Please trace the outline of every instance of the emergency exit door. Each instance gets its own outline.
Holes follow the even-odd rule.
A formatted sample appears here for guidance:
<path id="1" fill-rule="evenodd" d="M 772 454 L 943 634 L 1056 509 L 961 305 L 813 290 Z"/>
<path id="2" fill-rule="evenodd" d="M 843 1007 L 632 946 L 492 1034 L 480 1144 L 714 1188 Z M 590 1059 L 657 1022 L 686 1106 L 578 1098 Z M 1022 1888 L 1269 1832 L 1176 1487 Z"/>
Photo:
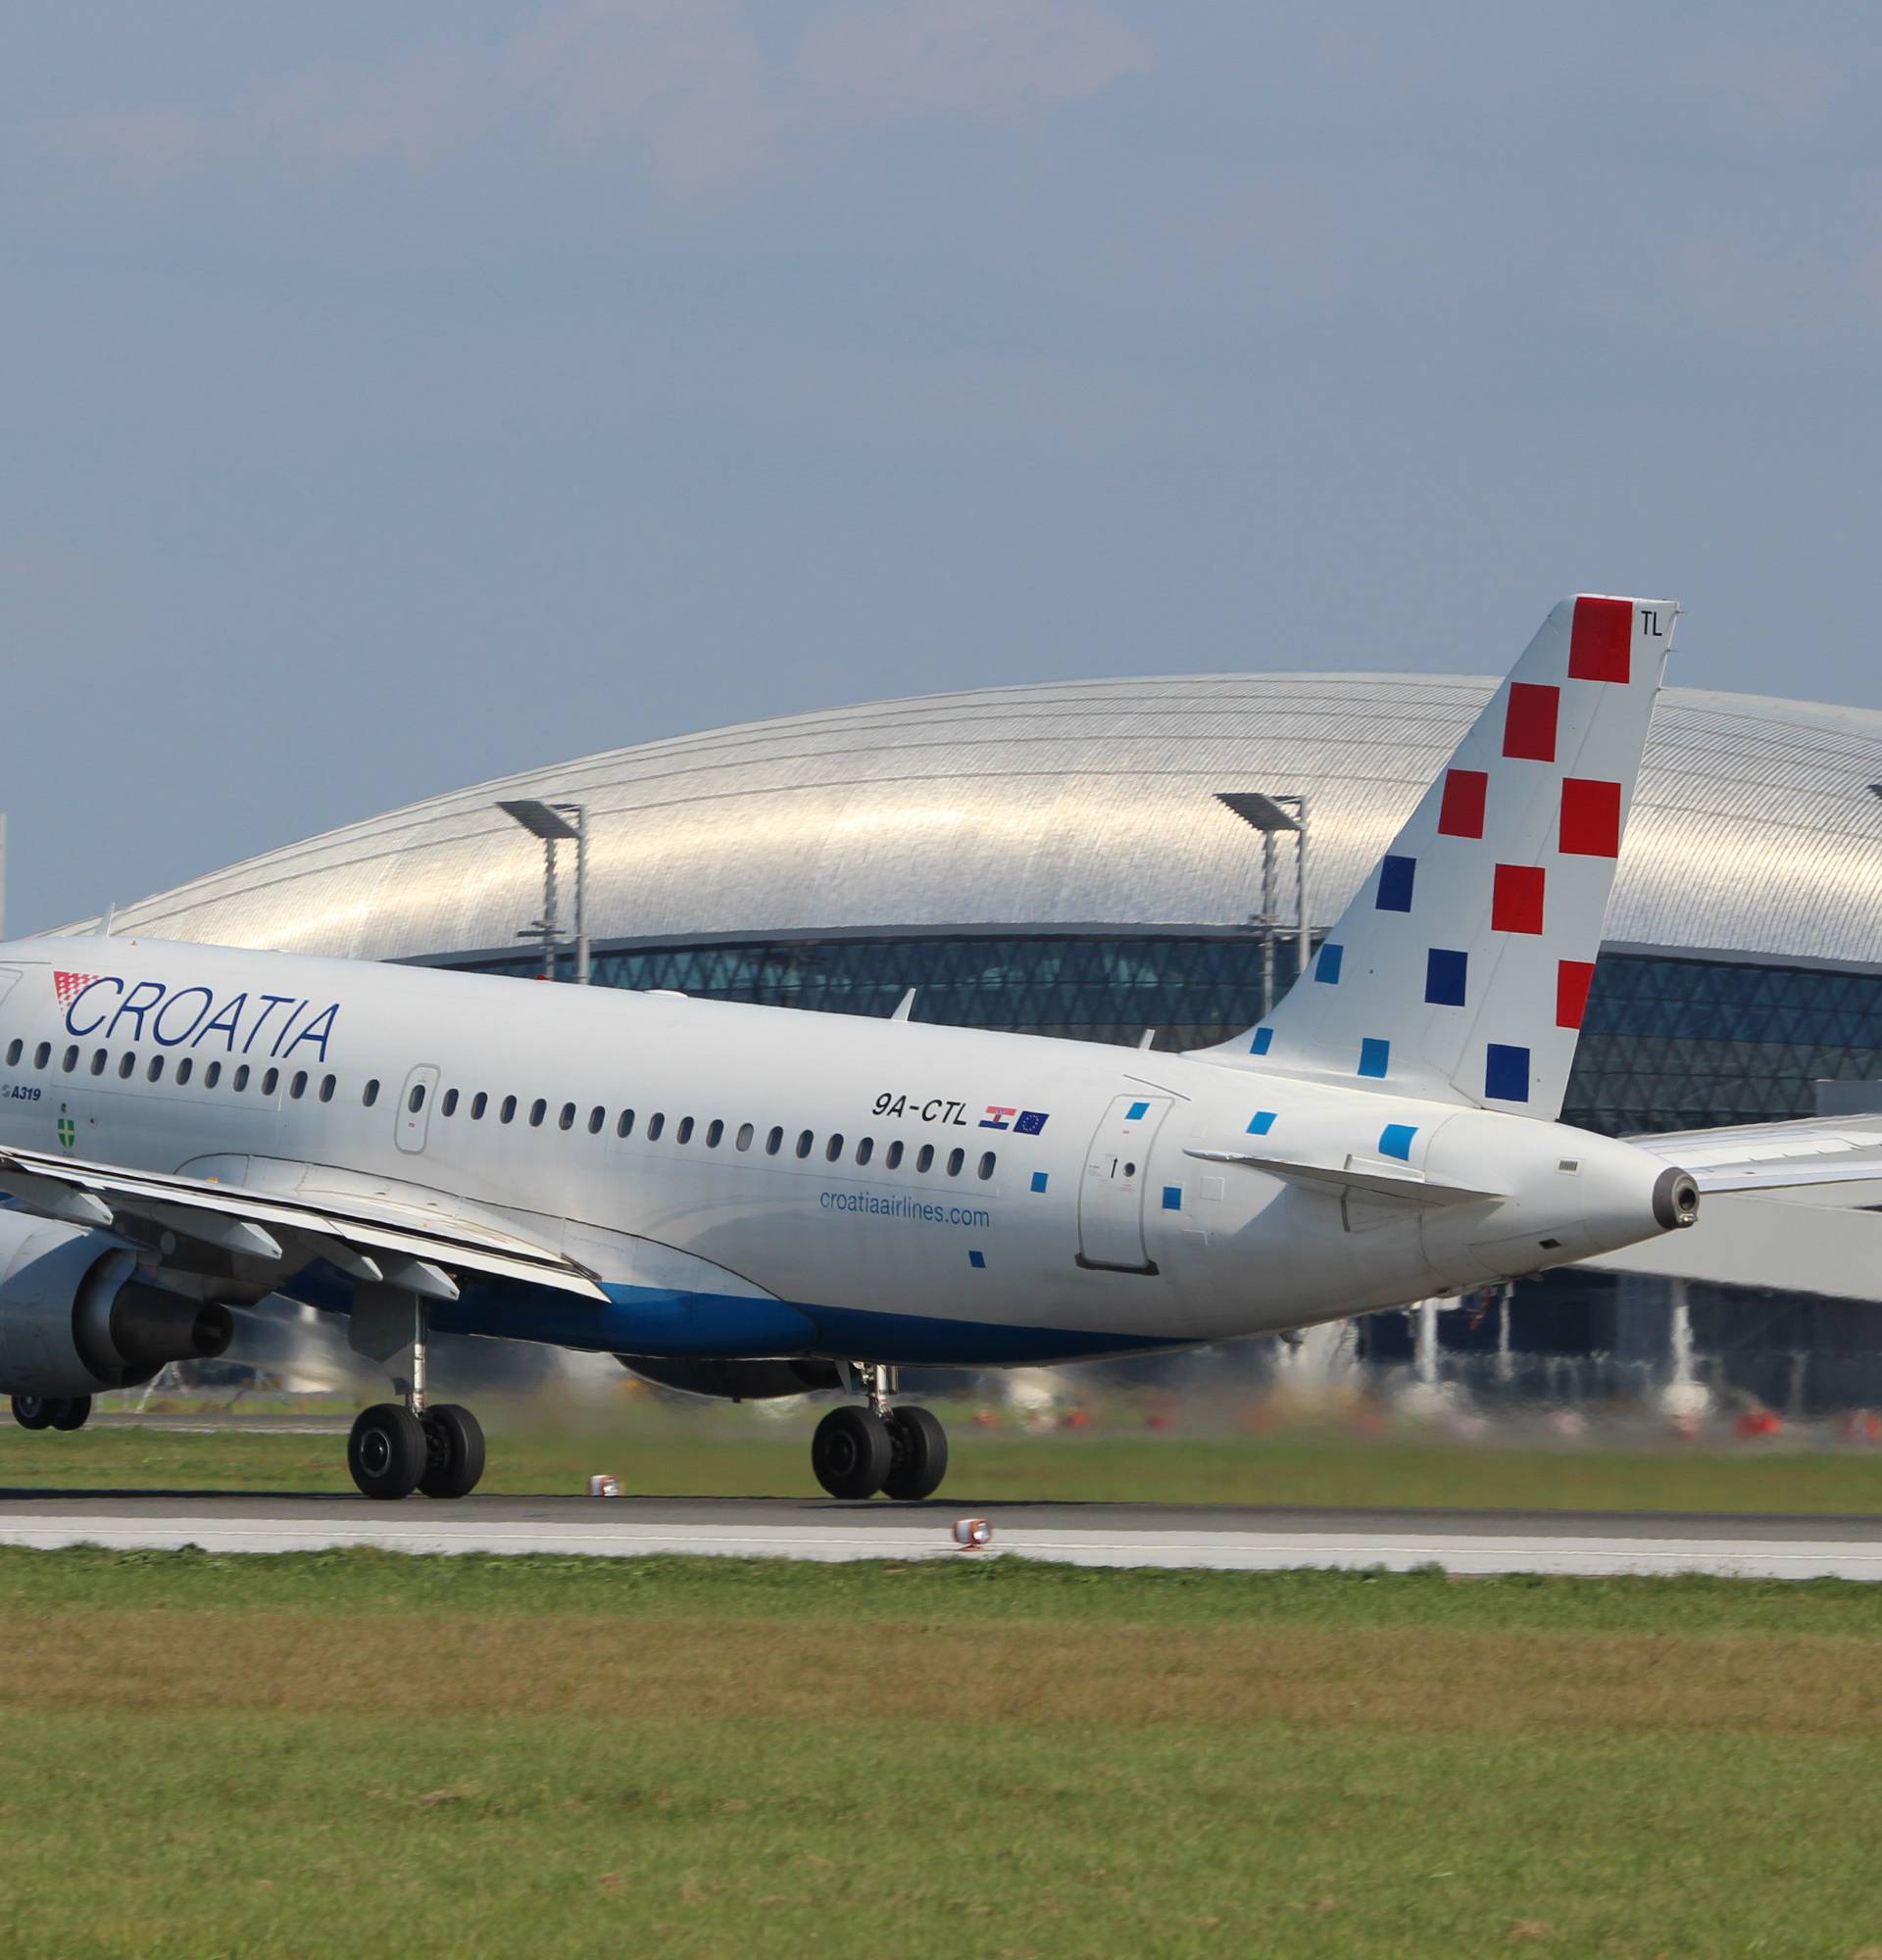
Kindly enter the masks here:
<path id="1" fill-rule="evenodd" d="M 1083 1266 L 1151 1274 L 1158 1270 L 1148 1254 L 1145 1236 L 1145 1203 L 1150 1175 L 1149 1157 L 1157 1130 L 1171 1106 L 1172 1098 L 1118 1096 L 1099 1125 L 1090 1146 L 1078 1202 L 1079 1263 Z"/>
<path id="2" fill-rule="evenodd" d="M 441 1072 L 436 1065 L 421 1064 L 411 1069 L 403 1087 L 395 1118 L 395 1140 L 400 1151 L 409 1153 L 420 1153 L 425 1149 L 432 1105 Z"/>

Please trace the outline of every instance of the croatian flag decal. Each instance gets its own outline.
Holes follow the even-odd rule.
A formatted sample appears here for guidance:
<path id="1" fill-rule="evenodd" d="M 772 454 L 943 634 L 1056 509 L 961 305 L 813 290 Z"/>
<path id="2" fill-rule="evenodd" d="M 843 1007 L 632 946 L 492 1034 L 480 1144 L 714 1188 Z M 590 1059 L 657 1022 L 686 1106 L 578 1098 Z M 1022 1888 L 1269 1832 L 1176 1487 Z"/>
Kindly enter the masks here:
<path id="1" fill-rule="evenodd" d="M 999 1105 L 987 1105 L 987 1114 L 980 1120 L 979 1127 L 1005 1130 L 1010 1127 L 1011 1119 L 1019 1113 L 1015 1107 Z"/>

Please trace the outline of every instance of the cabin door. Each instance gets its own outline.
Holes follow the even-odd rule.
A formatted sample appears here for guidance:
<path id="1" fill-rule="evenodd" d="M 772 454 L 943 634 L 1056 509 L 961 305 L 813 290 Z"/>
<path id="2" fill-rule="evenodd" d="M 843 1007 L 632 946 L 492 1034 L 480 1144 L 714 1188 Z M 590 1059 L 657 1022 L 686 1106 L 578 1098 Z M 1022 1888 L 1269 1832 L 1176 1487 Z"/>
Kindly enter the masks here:
<path id="1" fill-rule="evenodd" d="M 1115 1098 L 1097 1129 L 1089 1149 L 1079 1197 L 1079 1263 L 1084 1266 L 1149 1274 L 1157 1270 L 1146 1250 L 1144 1209 L 1149 1178 L 1149 1156 L 1157 1130 L 1171 1107 L 1173 1098 L 1126 1095 Z"/>

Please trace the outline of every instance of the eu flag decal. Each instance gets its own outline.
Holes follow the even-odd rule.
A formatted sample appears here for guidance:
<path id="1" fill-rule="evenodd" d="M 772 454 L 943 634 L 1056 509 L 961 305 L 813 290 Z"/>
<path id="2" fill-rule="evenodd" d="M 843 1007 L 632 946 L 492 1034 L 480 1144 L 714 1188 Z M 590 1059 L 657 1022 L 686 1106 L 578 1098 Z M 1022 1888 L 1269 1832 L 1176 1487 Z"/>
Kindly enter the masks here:
<path id="1" fill-rule="evenodd" d="M 1049 1112 L 1027 1109 L 1020 1111 L 1013 1126 L 1015 1135 L 1041 1135 L 1048 1120 Z"/>

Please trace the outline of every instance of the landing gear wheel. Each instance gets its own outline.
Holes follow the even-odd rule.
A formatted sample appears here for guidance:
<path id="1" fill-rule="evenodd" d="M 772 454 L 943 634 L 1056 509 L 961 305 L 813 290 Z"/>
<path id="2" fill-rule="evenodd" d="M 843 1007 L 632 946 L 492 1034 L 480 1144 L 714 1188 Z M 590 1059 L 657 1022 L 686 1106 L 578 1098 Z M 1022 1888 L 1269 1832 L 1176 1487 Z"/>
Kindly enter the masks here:
<path id="1" fill-rule="evenodd" d="M 15 1420 L 22 1428 L 32 1431 L 43 1430 L 50 1425 L 53 1402 L 42 1396 L 17 1395 L 11 1397 L 12 1412 Z"/>
<path id="2" fill-rule="evenodd" d="M 894 1450 L 886 1421 L 864 1406 L 844 1405 L 831 1409 L 817 1426 L 812 1445 L 812 1466 L 819 1484 L 832 1496 L 851 1499 L 867 1498 L 881 1489 L 893 1466 Z"/>
<path id="3" fill-rule="evenodd" d="M 85 1425 L 92 1411 L 92 1398 L 89 1395 L 57 1399 L 48 1405 L 48 1420 L 54 1429 L 62 1431 L 76 1431 Z"/>
<path id="4" fill-rule="evenodd" d="M 374 1499 L 396 1499 L 411 1495 L 428 1462 L 425 1436 L 418 1418 L 401 1404 L 388 1403 L 371 1406 L 357 1417 L 348 1442 L 347 1466 L 360 1492 Z"/>
<path id="5" fill-rule="evenodd" d="M 948 1445 L 945 1430 L 937 1418 L 923 1406 L 899 1406 L 885 1417 L 892 1447 L 892 1465 L 880 1488 L 892 1499 L 912 1501 L 929 1498 L 943 1482 L 948 1463 Z"/>
<path id="6" fill-rule="evenodd" d="M 425 1446 L 425 1466 L 417 1484 L 422 1494 L 435 1498 L 458 1498 L 468 1495 L 477 1485 L 485 1466 L 485 1442 L 479 1423 L 469 1409 L 460 1405 L 446 1403 L 429 1406 L 421 1420 Z"/>

